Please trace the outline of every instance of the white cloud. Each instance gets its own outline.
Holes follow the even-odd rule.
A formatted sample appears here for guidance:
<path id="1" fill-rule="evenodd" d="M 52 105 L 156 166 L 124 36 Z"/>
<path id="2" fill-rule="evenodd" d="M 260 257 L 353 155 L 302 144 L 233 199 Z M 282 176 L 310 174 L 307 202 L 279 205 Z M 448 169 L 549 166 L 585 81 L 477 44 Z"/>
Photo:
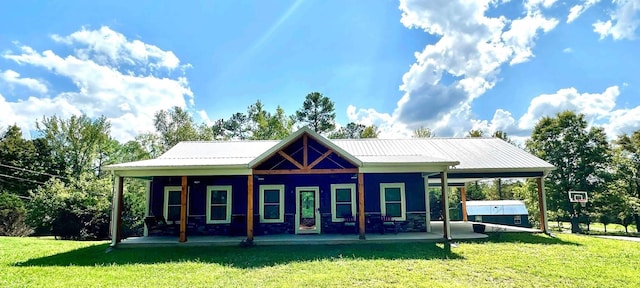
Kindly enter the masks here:
<path id="1" fill-rule="evenodd" d="M 569 47 L 568 47 L 564 49 L 563 48 L 563 53 L 573 53 L 573 49 Z"/>
<path id="2" fill-rule="evenodd" d="M 62 116 L 84 113 L 91 117 L 104 115 L 112 122 L 112 135 L 122 141 L 130 140 L 138 133 L 153 130 L 153 115 L 156 111 L 177 106 L 183 107 L 187 106 L 185 99 L 192 104 L 193 96 L 187 80 L 179 70 L 180 76 L 172 76 L 172 69 L 179 67 L 179 61 L 172 52 L 162 50 L 155 46 L 143 43 L 137 40 L 127 41 L 123 35 L 106 27 L 99 30 L 82 30 L 67 36 L 52 36 L 56 41 L 70 45 L 75 49 L 72 55 L 59 55 L 50 49 L 40 53 L 29 46 L 21 46 L 19 53 L 7 52 L 1 56 L 19 64 L 45 69 L 54 74 L 68 79 L 76 86 L 76 90 L 62 92 L 52 97 L 32 97 L 11 102 L 6 102 L 13 115 L 33 118 L 24 121 L 20 120 L 21 127 L 26 130 L 32 129 L 36 117 L 49 116 L 55 114 Z M 4 113 L 0 117 L 5 122 L 11 118 Z M 125 69 L 120 66 L 131 66 Z M 167 68 L 162 72 L 161 67 Z"/>
<path id="3" fill-rule="evenodd" d="M 46 85 L 42 82 L 36 79 L 30 78 L 21 78 L 19 73 L 12 70 L 6 70 L 0 74 L 0 80 L 4 81 L 10 85 L 18 85 L 26 87 L 32 91 L 43 94 L 47 93 L 48 90 Z"/>
<path id="4" fill-rule="evenodd" d="M 640 0 L 613 0 L 612 2 L 616 5 L 615 10 L 609 15 L 610 19 L 606 21 L 600 21 L 600 20 L 593 24 L 594 31 L 600 35 L 600 40 L 610 36 L 615 40 L 628 39 L 635 39 L 635 31 L 640 23 L 637 15 L 640 10 Z"/>
<path id="5" fill-rule="evenodd" d="M 609 137 L 614 137 L 623 133 L 630 134 L 636 131 L 640 130 L 640 106 L 636 106 L 635 108 L 629 109 L 621 109 L 610 112 L 608 123 L 604 124 L 605 131 Z"/>
<path id="6" fill-rule="evenodd" d="M 571 7 L 569 13 L 567 17 L 566 23 L 570 23 L 574 21 L 576 19 L 583 13 L 592 6 L 601 1 L 599 0 L 585 0 L 581 3 L 583 4 L 578 4 Z"/>
<path id="7" fill-rule="evenodd" d="M 123 64 L 134 65 L 142 65 L 146 68 L 165 68 L 172 70 L 179 67 L 180 61 L 172 51 L 164 51 L 156 46 L 145 43 L 139 40 L 130 41 L 122 34 L 110 29 L 109 27 L 104 26 L 97 30 L 87 30 L 84 26 L 81 30 L 66 36 L 62 36 L 55 34 L 50 37 L 55 41 L 72 46 L 81 45 L 84 47 L 77 47 L 75 51 L 76 55 L 83 60 L 93 59 L 93 61 L 102 65 L 118 66 Z"/>
<path id="8" fill-rule="evenodd" d="M 591 123 L 609 116 L 615 105 L 616 98 L 621 94 L 618 86 L 611 86 L 601 93 L 580 93 L 574 88 L 559 89 L 555 94 L 543 94 L 532 99 L 527 112 L 518 120 L 518 128 L 525 130 L 531 130 L 539 119 L 545 116 L 553 116 L 558 113 L 567 110 L 577 111 L 579 113 L 585 114 L 586 120 Z"/>
<path id="9" fill-rule="evenodd" d="M 532 49 L 539 34 L 549 32 L 557 26 L 558 20 L 543 15 L 540 9 L 550 7 L 557 1 L 529 1 L 524 4 L 525 11 L 524 16 L 516 19 L 508 19 L 504 16 L 490 17 L 486 15 L 489 9 L 502 3 L 489 0 L 461 0 L 457 1 L 443 0 L 437 1 L 401 0 L 399 8 L 402 12 L 401 22 L 405 27 L 421 29 L 430 34 L 441 37 L 435 43 L 427 45 L 422 51 L 416 53 L 416 61 L 403 76 L 403 83 L 400 88 L 404 93 L 392 114 L 378 112 L 372 109 L 353 108 L 355 119 L 388 123 L 380 126 L 383 133 L 407 134 L 407 132 L 394 130 L 387 132 L 383 129 L 412 129 L 422 125 L 430 127 L 439 127 L 446 132 L 458 133 L 463 129 L 451 129 L 451 122 L 462 124 L 462 116 L 467 122 L 471 114 L 470 103 L 496 84 L 501 66 L 507 63 L 513 65 L 527 61 L 535 56 Z M 450 84 L 442 80 L 445 75 L 454 79 Z"/>
<path id="10" fill-rule="evenodd" d="M 532 10 L 540 7 L 549 8 L 556 2 L 558 1 L 556 0 L 529 0 L 524 3 L 526 9 L 527 7 L 527 10 Z"/>

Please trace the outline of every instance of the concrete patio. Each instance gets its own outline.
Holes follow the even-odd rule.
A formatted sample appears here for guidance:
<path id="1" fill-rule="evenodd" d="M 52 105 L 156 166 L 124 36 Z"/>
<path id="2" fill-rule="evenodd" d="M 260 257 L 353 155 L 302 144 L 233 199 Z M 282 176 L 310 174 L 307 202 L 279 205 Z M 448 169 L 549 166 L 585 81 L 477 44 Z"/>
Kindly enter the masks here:
<path id="1" fill-rule="evenodd" d="M 254 245 L 310 245 L 333 244 L 377 243 L 394 242 L 443 242 L 442 221 L 431 221 L 432 232 L 410 232 L 394 234 L 382 234 L 372 233 L 366 234 L 366 240 L 360 240 L 357 234 L 326 234 L 304 235 L 287 234 L 259 235 L 254 236 Z M 180 243 L 177 236 L 132 237 L 123 240 L 117 247 L 141 247 L 150 246 L 154 247 L 169 246 L 231 246 L 238 245 L 247 237 L 243 236 L 194 236 L 187 237 L 187 242 Z M 488 238 L 486 234 L 473 232 L 472 225 L 476 222 L 451 222 L 451 232 L 452 240 L 461 241 Z M 542 231 L 535 229 L 485 223 L 480 223 L 485 225 L 485 233 L 508 232 L 538 233 Z"/>

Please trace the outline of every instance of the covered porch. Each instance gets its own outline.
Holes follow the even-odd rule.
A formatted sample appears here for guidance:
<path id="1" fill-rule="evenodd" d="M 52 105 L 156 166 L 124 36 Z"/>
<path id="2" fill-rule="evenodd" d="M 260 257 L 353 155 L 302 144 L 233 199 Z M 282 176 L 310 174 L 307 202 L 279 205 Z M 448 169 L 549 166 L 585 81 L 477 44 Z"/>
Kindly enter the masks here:
<path id="1" fill-rule="evenodd" d="M 435 232 L 410 232 L 394 234 L 367 234 L 366 239 L 360 239 L 357 234 L 319 234 L 313 235 L 279 234 L 254 236 L 254 244 L 263 246 L 272 245 L 326 245 L 343 244 L 415 242 L 445 242 L 444 234 L 436 231 L 443 231 L 443 221 L 432 221 L 431 226 Z M 236 246 L 246 239 L 246 236 L 190 236 L 188 242 L 180 243 L 175 236 L 153 236 L 149 237 L 137 237 L 124 239 L 118 247 L 143 247 L 188 246 Z M 452 241 L 484 240 L 488 235 L 480 233 L 474 233 L 472 228 L 473 222 L 456 221 L 450 223 Z M 540 229 L 529 229 L 495 224 L 481 223 L 486 226 L 485 232 L 529 233 L 541 233 Z"/>

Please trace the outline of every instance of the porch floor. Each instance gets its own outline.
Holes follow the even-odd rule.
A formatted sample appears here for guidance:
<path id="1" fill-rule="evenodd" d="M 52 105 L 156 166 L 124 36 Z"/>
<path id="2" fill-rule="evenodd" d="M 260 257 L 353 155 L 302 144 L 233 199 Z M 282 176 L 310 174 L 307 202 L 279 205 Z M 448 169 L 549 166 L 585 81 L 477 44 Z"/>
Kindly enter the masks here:
<path id="1" fill-rule="evenodd" d="M 254 245 L 304 245 L 337 244 L 374 243 L 397 242 L 443 242 L 442 221 L 431 221 L 432 232 L 407 232 L 395 234 L 384 234 L 372 233 L 366 234 L 366 240 L 360 240 L 358 234 L 320 234 L 302 235 L 288 234 L 258 235 L 254 236 Z M 133 237 L 122 240 L 117 247 L 166 246 L 232 246 L 239 245 L 242 240 L 246 239 L 246 236 L 197 236 L 187 236 L 187 242 L 180 243 L 176 236 L 167 236 Z M 451 236 L 453 240 L 464 240 L 483 239 L 488 237 L 486 234 L 474 233 L 472 227 L 475 222 L 451 222 Z M 541 230 L 486 223 L 481 223 L 486 225 L 485 232 L 523 232 L 534 233 L 539 232 Z"/>

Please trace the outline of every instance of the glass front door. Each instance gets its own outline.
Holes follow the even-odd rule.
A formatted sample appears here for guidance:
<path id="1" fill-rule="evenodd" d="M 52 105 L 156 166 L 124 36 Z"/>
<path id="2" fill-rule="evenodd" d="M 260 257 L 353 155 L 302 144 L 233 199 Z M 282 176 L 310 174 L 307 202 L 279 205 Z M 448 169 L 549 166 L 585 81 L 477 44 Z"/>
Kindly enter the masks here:
<path id="1" fill-rule="evenodd" d="M 296 201 L 297 205 L 296 214 L 296 234 L 305 234 L 320 233 L 320 228 L 319 201 L 319 187 L 296 187 Z"/>

